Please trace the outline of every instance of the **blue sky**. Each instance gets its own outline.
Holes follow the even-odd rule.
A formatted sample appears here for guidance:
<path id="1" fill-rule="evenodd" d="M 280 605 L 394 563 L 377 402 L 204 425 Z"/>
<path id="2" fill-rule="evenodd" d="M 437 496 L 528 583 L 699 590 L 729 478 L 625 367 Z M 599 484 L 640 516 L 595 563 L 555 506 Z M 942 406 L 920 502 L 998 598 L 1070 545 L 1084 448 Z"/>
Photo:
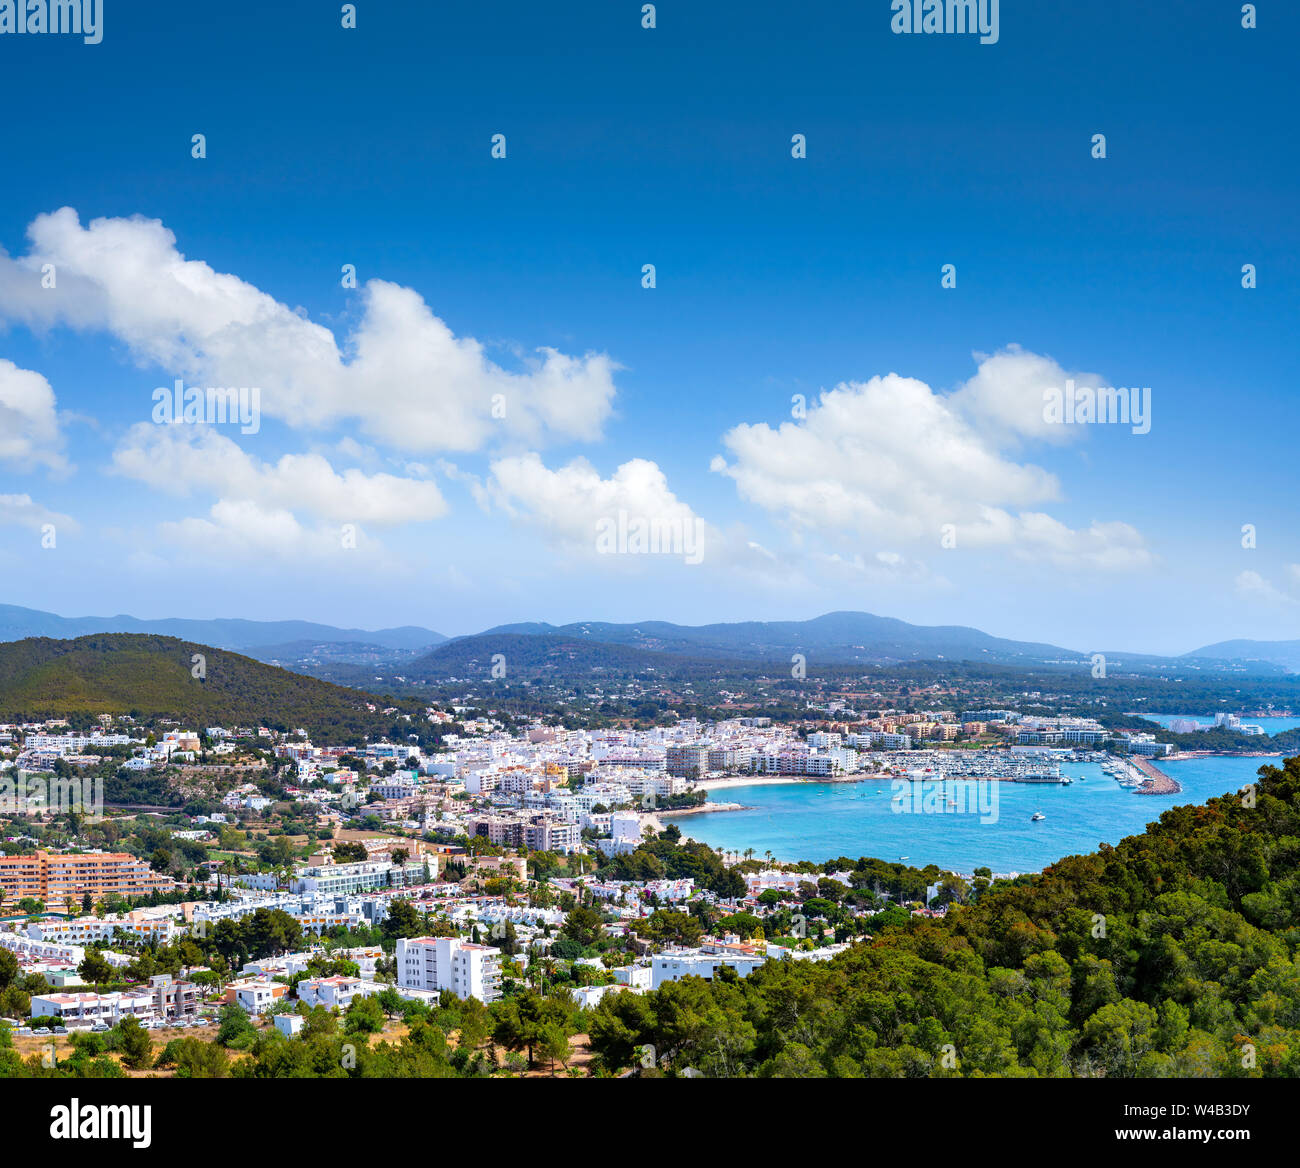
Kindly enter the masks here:
<path id="1" fill-rule="evenodd" d="M 1241 29 L 1240 4 L 1194 0 L 1169 13 L 1126 3 L 1001 4 L 998 44 L 958 35 L 893 35 L 888 0 L 813 5 L 659 3 L 651 30 L 634 2 L 436 6 L 361 0 L 352 30 L 331 2 L 224 8 L 107 1 L 101 45 L 55 36 L 0 36 L 0 61 L 22 100 L 0 122 L 6 169 L 0 235 L 0 537 L 6 601 L 76 615 L 299 617 L 366 627 L 416 622 L 454 635 L 507 621 L 797 619 L 848 608 L 1087 648 L 1182 651 L 1229 636 L 1300 637 L 1300 534 L 1293 522 L 1297 235 L 1292 66 L 1296 13 L 1264 2 L 1256 30 Z M 1151 388 L 1151 428 L 1042 425 L 1042 389 L 1077 373 L 1081 384 Z M 152 391 L 180 377 L 189 385 L 259 387 L 261 430 L 154 423 Z M 704 556 L 597 554 L 595 527 L 620 511 L 701 532 Z M 39 288 L 42 263 L 55 262 L 56 288 Z M 957 288 L 940 287 L 941 265 L 956 265 Z M 791 135 L 806 135 L 807 158 L 791 158 Z M 341 287 L 342 265 L 355 264 L 359 288 Z M 1244 263 L 1256 265 L 1258 287 L 1241 288 Z"/>

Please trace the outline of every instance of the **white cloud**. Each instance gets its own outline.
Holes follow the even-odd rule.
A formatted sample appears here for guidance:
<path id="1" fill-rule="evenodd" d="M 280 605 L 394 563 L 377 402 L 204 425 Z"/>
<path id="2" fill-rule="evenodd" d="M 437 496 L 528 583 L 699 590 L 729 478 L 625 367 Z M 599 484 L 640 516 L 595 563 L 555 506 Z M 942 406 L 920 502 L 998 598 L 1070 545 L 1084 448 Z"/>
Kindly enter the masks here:
<path id="1" fill-rule="evenodd" d="M 662 563 L 698 565 L 731 573 L 740 572 L 770 582 L 800 580 L 804 560 L 777 555 L 748 537 L 740 527 L 722 529 L 706 521 L 672 491 L 662 469 L 653 461 L 636 458 L 622 464 L 606 479 L 586 459 L 578 458 L 552 471 L 536 452 L 493 460 L 489 479 L 481 484 L 471 476 L 461 475 L 483 508 L 501 510 L 520 523 L 538 529 L 550 543 L 586 566 L 598 565 L 611 570 L 640 570 Z M 638 538 L 650 539 L 658 554 L 637 554 Z"/>
<path id="2" fill-rule="evenodd" d="M 389 525 L 433 520 L 445 514 L 448 507 L 437 485 L 430 481 L 348 469 L 339 473 L 322 454 L 285 454 L 274 465 L 254 459 L 231 439 L 205 426 L 136 424 L 114 451 L 113 466 L 120 473 L 157 489 L 180 495 L 202 492 L 218 495 L 223 502 L 239 501 L 256 502 L 261 515 L 301 511 L 329 521 Z"/>
<path id="3" fill-rule="evenodd" d="M 738 530 L 724 531 L 707 522 L 670 489 L 662 469 L 653 461 L 637 458 L 622 464 L 606 479 L 586 460 L 580 457 L 555 470 L 548 468 L 536 452 L 494 460 L 486 484 L 469 483 L 481 506 L 502 510 L 518 522 L 538 529 L 551 544 L 588 565 L 597 564 L 610 569 L 644 568 L 663 562 L 702 564 L 727 570 L 740 569 L 762 574 L 788 573 L 788 566 Z M 658 554 L 637 554 L 638 539 L 646 539 Z"/>
<path id="4" fill-rule="evenodd" d="M 53 524 L 57 530 L 75 532 L 79 530 L 79 525 L 69 516 L 54 512 L 36 503 L 28 494 L 2 494 L 0 498 L 0 524 L 12 524 L 39 530 L 47 524 Z"/>
<path id="5" fill-rule="evenodd" d="M 243 280 L 180 254 L 173 234 L 158 220 L 103 218 L 83 227 L 72 207 L 36 217 L 29 227 L 30 252 L 16 261 L 0 253 L 0 315 L 40 329 L 62 323 L 78 329 L 105 329 L 126 344 L 136 359 L 209 386 L 260 388 L 265 413 L 298 428 L 352 423 L 367 437 L 407 451 L 474 451 L 499 435 L 534 445 L 548 438 L 598 439 L 613 407 L 615 362 L 601 353 L 574 357 L 543 347 L 513 372 L 489 360 L 479 340 L 455 336 L 414 290 L 377 279 L 363 285 L 361 321 L 341 346 L 333 332 Z M 56 265 L 57 287 L 41 288 L 39 272 L 46 262 Z"/>
<path id="6" fill-rule="evenodd" d="M 344 547 L 341 530 L 320 525 L 309 527 L 302 524 L 293 513 L 283 508 L 266 507 L 253 500 L 220 500 L 211 507 L 208 518 L 191 517 L 179 521 L 159 523 L 159 538 L 171 548 L 208 557 L 265 557 L 294 562 L 340 555 Z M 355 548 L 362 549 L 365 543 L 364 533 L 358 527 L 353 537 Z"/>
<path id="7" fill-rule="evenodd" d="M 722 437 L 730 457 L 715 456 L 712 469 L 733 479 L 741 496 L 784 521 L 796 537 L 810 532 L 831 538 L 848 533 L 888 542 L 939 549 L 944 528 L 951 524 L 957 549 L 1004 548 L 1027 559 L 1109 570 L 1145 568 L 1153 561 L 1141 534 L 1124 522 L 1094 522 L 1084 530 L 1073 530 L 1037 508 L 1061 498 L 1060 482 L 1044 468 L 1009 460 L 998 446 L 1034 432 L 1029 420 L 1014 422 L 1031 386 L 1047 367 L 1042 358 L 1016 350 L 985 360 L 978 377 L 954 395 L 939 395 L 922 381 L 893 374 L 836 386 L 808 407 L 806 418 L 772 427 L 765 423 L 737 425 Z M 995 422 L 976 427 L 969 415 L 978 404 Z"/>
<path id="8" fill-rule="evenodd" d="M 620 465 L 611 477 L 605 480 L 587 460 L 579 458 L 554 471 L 546 467 L 537 453 L 493 460 L 488 491 L 491 500 L 513 517 L 522 518 L 539 527 L 551 541 L 570 550 L 595 554 L 597 526 L 601 521 L 617 522 L 620 511 L 631 520 L 638 519 L 687 532 L 708 531 L 708 525 L 670 491 L 664 474 L 655 462 L 638 458 Z"/>
<path id="9" fill-rule="evenodd" d="M 69 469 L 62 450 L 63 441 L 58 419 L 55 394 L 47 379 L 38 373 L 20 368 L 10 361 L 0 357 L 0 461 L 27 470 L 41 466 L 60 473 Z"/>
<path id="10" fill-rule="evenodd" d="M 977 373 L 946 399 L 950 407 L 961 415 L 977 430 L 998 442 L 1026 439 L 1063 443 L 1082 436 L 1086 427 L 1047 421 L 1045 414 L 1045 391 L 1056 389 L 1064 392 L 1067 380 L 1072 380 L 1077 387 L 1099 387 L 1103 381 L 1097 373 L 1067 372 L 1052 358 L 1027 351 L 1018 345 L 1012 344 L 991 355 L 979 353 L 972 354 L 978 363 Z"/>
<path id="11" fill-rule="evenodd" d="M 1298 602 L 1285 588 L 1280 588 L 1255 570 L 1244 570 L 1237 575 L 1234 581 L 1235 591 L 1241 599 L 1271 605 L 1292 605 Z M 1287 565 L 1286 574 L 1288 582 L 1293 588 L 1300 586 L 1300 565 Z"/>
<path id="12" fill-rule="evenodd" d="M 1152 566 L 1154 560 L 1141 533 L 1134 527 L 1121 521 L 1093 522 L 1086 528 L 1073 529 L 1044 513 L 1024 513 L 1015 517 L 1015 525 L 1006 537 L 1016 553 L 1030 559 L 1041 559 L 1062 567 L 1078 566 L 1104 571 L 1128 571 Z"/>

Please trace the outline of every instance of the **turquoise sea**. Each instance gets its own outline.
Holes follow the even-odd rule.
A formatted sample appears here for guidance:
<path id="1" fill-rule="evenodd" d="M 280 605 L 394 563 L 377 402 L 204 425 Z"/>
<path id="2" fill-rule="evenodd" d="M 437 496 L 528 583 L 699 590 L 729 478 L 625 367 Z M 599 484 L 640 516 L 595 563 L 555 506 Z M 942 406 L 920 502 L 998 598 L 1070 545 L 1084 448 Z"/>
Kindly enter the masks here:
<path id="1" fill-rule="evenodd" d="M 868 856 L 892 862 L 904 857 L 913 866 L 932 864 L 965 874 L 985 865 L 998 874 L 1037 871 L 1062 856 L 1093 851 L 1103 842 L 1112 844 L 1141 831 L 1165 809 L 1236 791 L 1254 778 L 1260 766 L 1279 764 L 1279 758 L 1210 757 L 1157 764 L 1184 787 L 1181 794 L 1170 796 L 1138 795 L 1120 786 L 1095 763 L 1063 764 L 1062 772 L 1075 780 L 1070 786 L 988 783 L 986 793 L 996 788 L 996 815 L 980 815 L 972 793 L 951 791 L 958 808 L 949 810 L 945 796 L 933 812 L 895 811 L 893 780 L 870 779 L 859 782 L 744 786 L 715 793 L 716 800 L 744 803 L 750 810 L 698 814 L 672 819 L 686 835 L 727 851 L 752 849 L 760 859 L 769 851 L 782 862 Z M 911 808 L 911 783 L 903 784 L 904 806 Z M 1046 819 L 1032 823 L 1033 812 L 1041 811 Z M 950 788 L 971 784 L 947 783 Z"/>

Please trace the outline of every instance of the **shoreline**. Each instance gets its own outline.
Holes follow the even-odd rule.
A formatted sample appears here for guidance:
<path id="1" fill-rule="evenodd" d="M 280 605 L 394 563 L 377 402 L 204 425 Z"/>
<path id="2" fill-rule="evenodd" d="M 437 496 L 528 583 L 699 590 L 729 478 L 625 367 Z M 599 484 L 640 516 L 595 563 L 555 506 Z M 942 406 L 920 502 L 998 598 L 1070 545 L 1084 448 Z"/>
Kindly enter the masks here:
<path id="1" fill-rule="evenodd" d="M 1203 751 L 1178 751 L 1162 757 L 1160 761 L 1171 762 L 1192 760 L 1210 757 L 1239 758 L 1279 758 L 1284 757 L 1284 753 L 1280 751 L 1238 752 L 1230 752 L 1207 750 Z"/>
<path id="2" fill-rule="evenodd" d="M 648 814 L 653 818 L 665 818 L 680 817 L 707 813 L 731 811 L 754 810 L 752 806 L 732 802 L 706 803 L 699 806 L 674 810 L 655 811 Z"/>
<path id="3" fill-rule="evenodd" d="M 724 865 L 729 866 L 733 861 L 727 858 L 734 855 L 738 859 L 743 858 L 743 853 L 735 849 L 725 849 L 696 838 L 683 829 L 681 839 L 687 842 L 702 843 L 722 854 Z M 774 865 L 789 868 L 807 861 L 809 857 L 784 858 L 774 853 L 768 862 L 765 854 L 761 856 L 756 852 L 753 858 L 765 862 L 769 868 Z M 1032 875 L 1041 874 L 1043 867 L 1012 870 L 994 874 L 995 879 L 1005 879 L 1020 875 Z M 974 880 L 974 872 L 963 872 L 935 864 L 943 872 L 959 876 L 968 881 Z M 914 864 L 905 859 L 901 865 L 921 870 L 931 865 L 920 863 Z M 884 863 L 894 863 L 881 857 L 876 857 Z"/>
<path id="4" fill-rule="evenodd" d="M 708 792 L 746 786 L 850 783 L 868 781 L 886 781 L 898 778 L 910 781 L 935 781 L 930 777 L 912 779 L 910 775 L 888 772 L 854 773 L 832 777 L 789 775 L 728 776 L 721 778 L 697 780 L 692 789 Z M 1183 761 L 1211 757 L 1234 758 L 1281 758 L 1287 755 L 1281 751 L 1239 751 L 1194 750 L 1190 751 L 1176 751 L 1168 755 L 1156 757 L 1153 761 Z M 1011 776 L 993 775 L 946 775 L 945 779 L 952 781 L 1021 781 Z"/>
<path id="5" fill-rule="evenodd" d="M 732 776 L 716 779 L 698 780 L 692 789 L 709 792 L 743 786 L 812 784 L 857 782 L 872 778 L 883 778 L 888 776 L 856 774 L 832 778 L 787 775 Z"/>

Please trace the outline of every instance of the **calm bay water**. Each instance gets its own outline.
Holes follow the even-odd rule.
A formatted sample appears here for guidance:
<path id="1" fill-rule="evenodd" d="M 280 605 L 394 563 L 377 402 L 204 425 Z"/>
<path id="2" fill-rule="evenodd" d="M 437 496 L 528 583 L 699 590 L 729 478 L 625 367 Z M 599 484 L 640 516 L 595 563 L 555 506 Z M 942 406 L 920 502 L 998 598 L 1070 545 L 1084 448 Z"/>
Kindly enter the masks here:
<path id="1" fill-rule="evenodd" d="M 904 857 L 915 867 L 931 863 L 966 874 L 983 865 L 998 873 L 1037 871 L 1062 856 L 1093 851 L 1103 842 L 1113 844 L 1128 835 L 1140 833 L 1168 807 L 1196 803 L 1236 790 L 1253 780 L 1260 766 L 1281 763 L 1271 758 L 1210 757 L 1157 764 L 1184 787 L 1181 794 L 1172 796 L 1138 795 L 1114 782 L 1096 763 L 1063 764 L 1062 772 L 1075 780 L 1071 786 L 996 783 L 996 822 L 983 823 L 978 813 L 953 810 L 925 814 L 893 811 L 893 780 L 746 786 L 716 793 L 717 800 L 743 803 L 752 810 L 697 814 L 673 820 L 688 836 L 728 851 L 752 848 L 759 859 L 769 850 L 778 860 L 823 862 L 831 858 L 869 856 L 892 862 Z M 1046 819 L 1031 823 L 1030 816 L 1040 809 Z M 911 783 L 902 790 L 909 807 Z"/>

